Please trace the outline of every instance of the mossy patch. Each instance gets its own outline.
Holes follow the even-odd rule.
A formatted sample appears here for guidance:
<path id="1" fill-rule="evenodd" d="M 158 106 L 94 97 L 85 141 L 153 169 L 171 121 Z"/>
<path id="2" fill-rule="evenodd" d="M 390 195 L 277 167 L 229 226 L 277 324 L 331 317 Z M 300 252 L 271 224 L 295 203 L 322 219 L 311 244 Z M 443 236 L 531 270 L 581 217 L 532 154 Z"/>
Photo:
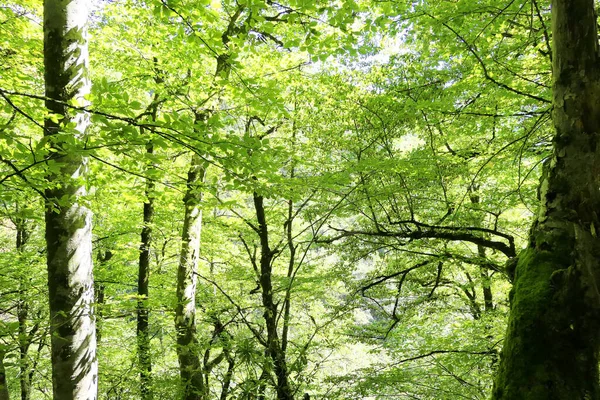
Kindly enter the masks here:
<path id="1" fill-rule="evenodd" d="M 580 277 L 575 266 L 569 264 L 575 261 L 569 256 L 565 257 L 565 249 L 558 245 L 552 251 L 533 248 L 526 249 L 519 255 L 511 298 L 511 314 L 500 367 L 495 384 L 493 400 L 574 400 L 588 398 L 597 388 L 597 363 L 594 349 L 596 345 L 588 340 L 588 329 L 580 329 L 586 316 L 586 308 L 581 294 Z"/>

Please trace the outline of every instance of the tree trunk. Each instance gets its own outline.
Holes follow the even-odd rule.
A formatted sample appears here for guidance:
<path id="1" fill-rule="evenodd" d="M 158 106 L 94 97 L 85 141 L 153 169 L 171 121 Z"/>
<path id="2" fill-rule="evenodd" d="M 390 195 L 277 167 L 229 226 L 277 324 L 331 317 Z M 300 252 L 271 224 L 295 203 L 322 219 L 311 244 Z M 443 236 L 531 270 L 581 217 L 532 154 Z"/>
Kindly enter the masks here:
<path id="1" fill-rule="evenodd" d="M 288 284 L 286 288 L 283 309 L 283 321 L 281 345 L 283 353 L 286 353 L 288 342 L 288 337 L 291 314 L 291 294 L 294 276 L 294 270 L 296 259 L 296 246 L 293 239 L 293 226 L 294 218 L 293 201 L 288 199 L 288 214 L 287 219 L 284 225 L 285 227 L 287 239 L 287 245 L 290 253 L 289 257 L 287 274 Z M 292 167 L 291 177 L 293 178 L 294 170 Z"/>
<path id="2" fill-rule="evenodd" d="M 220 400 L 227 400 L 229 393 L 235 365 L 235 359 L 229 355 L 227 356 L 228 362 L 228 367 L 223 379 L 222 388 L 220 398 Z"/>
<path id="3" fill-rule="evenodd" d="M 197 269 L 199 260 L 200 242 L 202 226 L 202 184 L 206 173 L 203 161 L 197 154 L 193 154 L 188 172 L 187 189 L 184 199 L 185 211 L 181 254 L 178 269 L 177 294 L 177 302 L 175 322 L 177 333 L 177 350 L 180 368 L 180 374 L 184 391 L 184 400 L 198 400 L 207 399 L 209 394 L 208 376 L 204 376 L 195 322 L 196 306 L 195 298 L 196 294 Z M 217 63 L 214 76 L 227 80 L 231 69 L 228 53 L 217 55 Z M 235 30 L 235 24 L 239 18 L 245 6 L 239 6 L 230 19 L 227 28 L 221 37 L 222 43 L 226 46 Z M 203 123 L 208 117 L 206 112 L 196 112 L 194 125 Z"/>
<path id="4" fill-rule="evenodd" d="M 54 151 L 49 154 L 47 179 L 48 187 L 45 191 L 46 202 L 46 233 L 50 320 L 51 353 L 53 384 L 53 398 L 62 400 L 79 399 L 97 399 L 97 370 L 95 324 L 92 312 L 92 304 L 94 300 L 92 266 L 92 213 L 82 203 L 82 197 L 86 195 L 85 179 L 87 160 L 82 154 L 80 148 L 85 139 L 89 119 L 86 113 L 69 109 L 64 103 L 73 100 L 85 105 L 84 96 L 89 93 L 90 85 L 88 66 L 87 26 L 89 0 L 44 0 L 44 52 L 46 107 L 56 116 L 45 121 L 45 138 Z"/>
<path id="5" fill-rule="evenodd" d="M 255 192 L 253 196 L 258 226 L 258 233 L 261 245 L 260 272 L 260 277 L 259 282 L 262 294 L 262 301 L 264 309 L 263 316 L 265 321 L 267 332 L 267 352 L 269 357 L 273 360 L 274 370 L 276 378 L 276 391 L 278 400 L 293 400 L 293 393 L 290 387 L 285 354 L 283 350 L 278 336 L 277 323 L 278 310 L 273 298 L 272 275 L 272 264 L 274 253 L 270 247 L 269 242 L 268 226 L 266 220 L 263 198 Z"/>
<path id="6" fill-rule="evenodd" d="M 491 279 L 488 271 L 485 266 L 480 266 L 481 283 L 483 292 L 484 300 L 484 308 L 485 312 L 490 312 L 494 310 L 493 297 L 493 293 L 491 287 Z M 478 245 L 478 251 L 480 258 L 484 259 L 486 256 L 485 247 Z"/>
<path id="7" fill-rule="evenodd" d="M 507 334 L 493 395 L 494 400 L 600 400 L 598 368 L 598 355 L 600 336 L 600 294 L 598 289 L 600 250 L 598 211 L 600 207 L 600 84 L 598 77 L 598 48 L 594 0 L 554 0 L 552 6 L 553 40 L 553 119 L 556 132 L 553 151 L 540 186 L 541 205 L 537 219 L 531 231 L 528 248 L 519 255 L 511 298 L 511 309 Z"/>
<path id="8" fill-rule="evenodd" d="M 96 330 L 97 344 L 99 345 L 101 341 L 102 337 L 103 313 L 103 309 L 105 301 L 105 284 L 97 282 L 95 289 L 96 295 L 96 306 L 95 310 L 96 322 Z M 112 258 L 113 254 L 111 250 L 106 250 L 103 252 L 99 251 L 97 255 L 97 260 L 100 265 L 107 263 Z"/>
<path id="9" fill-rule="evenodd" d="M 293 200 L 289 199 L 288 202 L 287 218 L 284 224 L 284 229 L 286 232 L 287 245 L 289 253 L 287 276 L 288 281 L 285 293 L 283 312 L 282 345 L 282 352 L 286 354 L 288 343 L 288 337 L 291 315 L 291 295 L 294 278 L 294 270 L 296 262 L 296 253 L 297 247 L 294 242 L 293 225 L 295 217 Z M 295 154 L 296 142 L 296 122 L 293 120 L 292 129 L 292 150 Z M 295 170 L 296 164 L 294 157 L 290 157 L 290 178 L 295 179 Z M 296 103 L 294 107 L 298 107 Z"/>
<path id="10" fill-rule="evenodd" d="M 208 398 L 209 389 L 208 382 L 203 373 L 199 344 L 197 338 L 195 318 L 196 306 L 195 298 L 196 294 L 197 269 L 199 260 L 200 244 L 202 225 L 202 185 L 206 172 L 204 162 L 198 154 L 193 154 L 188 172 L 187 189 L 184 199 L 185 214 L 182 235 L 182 245 L 177 280 L 177 302 L 175 322 L 177 333 L 177 350 L 180 368 L 180 375 L 184 389 L 184 400 L 200 400 Z M 231 68 L 227 56 L 218 56 L 215 77 L 227 79 Z M 194 123 L 196 125 L 204 123 L 208 115 L 204 113 L 196 112 Z M 228 37 L 229 31 L 239 16 L 239 12 L 236 12 L 230 21 L 229 28 L 222 40 Z"/>
<path id="11" fill-rule="evenodd" d="M 102 339 L 103 317 L 104 319 L 103 310 L 105 300 L 105 284 L 98 284 L 96 287 L 96 331 L 97 343 L 99 347 Z"/>
<path id="12" fill-rule="evenodd" d="M 479 265 L 480 273 L 481 283 L 484 301 L 484 308 L 485 312 L 489 312 L 494 309 L 493 298 L 493 293 L 491 287 L 491 278 L 489 274 L 488 269 L 483 265 Z M 471 190 L 470 199 L 473 204 L 480 204 L 480 197 L 478 192 L 479 188 L 479 185 L 472 185 Z M 486 250 L 485 246 L 478 244 L 477 247 L 478 252 L 478 256 L 482 262 L 484 260 L 487 258 Z M 483 221 L 482 221 L 475 226 L 483 227 Z"/>
<path id="13" fill-rule="evenodd" d="M 149 329 L 149 313 L 148 300 L 151 257 L 152 237 L 152 225 L 154 217 L 154 194 L 155 184 L 153 180 L 146 178 L 146 182 L 145 195 L 146 199 L 143 206 L 143 225 L 141 233 L 141 241 L 139 258 L 138 283 L 137 324 L 137 335 L 138 357 L 140 372 L 140 388 L 142 400 L 148 400 L 152 398 L 152 378 L 151 374 L 152 366 Z M 153 146 L 150 140 L 146 146 L 147 154 L 153 155 Z"/>
<path id="14" fill-rule="evenodd" d="M 30 365 L 28 352 L 31 342 L 31 338 L 28 331 L 28 318 L 29 304 L 26 298 L 25 286 L 22 282 L 19 292 L 20 298 L 17 305 L 17 316 L 19 327 L 19 366 L 20 396 L 21 400 L 29 400 L 30 398 L 31 387 L 30 376 Z"/>
<path id="15" fill-rule="evenodd" d="M 204 382 L 200 357 L 200 350 L 196 335 L 196 325 L 195 321 L 196 307 L 195 296 L 196 292 L 197 270 L 199 259 L 200 243 L 202 224 L 202 211 L 201 207 L 202 199 L 201 185 L 205 175 L 205 168 L 201 159 L 198 155 L 194 154 L 189 168 L 187 182 L 187 191 L 184 199 L 185 211 L 184 224 L 182 234 L 182 245 L 177 280 L 177 297 L 176 318 L 175 322 L 177 333 L 177 350 L 180 367 L 180 374 L 184 390 L 184 400 L 196 400 L 205 399 L 208 394 Z"/>
<path id="16" fill-rule="evenodd" d="M 32 340 L 32 334 L 28 331 L 29 313 L 29 302 L 27 296 L 29 285 L 25 276 L 20 276 L 19 299 L 17 305 L 17 317 L 19 328 L 19 367 L 20 371 L 19 375 L 21 400 L 30 400 L 31 384 L 30 378 L 31 374 L 28 351 Z M 18 217 L 15 221 L 17 231 L 16 240 L 16 250 L 20 257 L 29 238 L 29 233 L 27 230 L 27 221 Z"/>

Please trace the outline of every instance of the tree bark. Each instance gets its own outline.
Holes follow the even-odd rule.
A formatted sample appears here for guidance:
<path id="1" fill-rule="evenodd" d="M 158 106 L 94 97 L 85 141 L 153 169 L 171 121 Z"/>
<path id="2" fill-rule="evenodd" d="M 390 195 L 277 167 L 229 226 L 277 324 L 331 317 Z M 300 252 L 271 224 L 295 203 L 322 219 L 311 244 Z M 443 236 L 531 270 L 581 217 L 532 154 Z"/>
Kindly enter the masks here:
<path id="1" fill-rule="evenodd" d="M 184 400 L 196 400 L 205 399 L 208 394 L 204 382 L 200 357 L 200 350 L 196 335 L 196 325 L 195 321 L 196 309 L 195 296 L 202 224 L 202 211 L 201 207 L 202 199 L 201 185 L 205 175 L 205 168 L 201 159 L 198 155 L 194 154 L 189 168 L 187 182 L 187 191 L 184 198 L 185 214 L 182 235 L 182 245 L 177 278 L 177 302 L 175 323 L 177 332 L 177 350 L 180 367 L 180 374 L 184 390 Z"/>
<path id="2" fill-rule="evenodd" d="M 554 0 L 552 4 L 553 46 L 553 119 L 555 130 L 553 153 L 541 182 L 540 193 L 541 207 L 531 232 L 528 248 L 519 254 L 511 298 L 511 309 L 506 339 L 493 394 L 494 400 L 600 400 L 598 357 L 600 337 L 600 293 L 598 289 L 600 274 L 600 241 L 598 237 L 600 200 L 600 91 L 598 49 L 594 0 Z"/>
<path id="3" fill-rule="evenodd" d="M 268 356 L 272 359 L 276 378 L 276 391 L 278 400 L 293 400 L 293 393 L 291 387 L 290 388 L 285 354 L 280 341 L 277 328 L 277 322 L 278 310 L 273 297 L 272 274 L 272 262 L 275 254 L 270 247 L 269 242 L 268 226 L 266 220 L 263 197 L 254 192 L 253 196 L 258 226 L 257 234 L 259 235 L 261 247 L 260 268 L 260 277 L 259 282 L 262 294 L 262 301 L 264 310 L 263 315 L 265 321 L 267 332 L 267 349 Z"/>
<path id="4" fill-rule="evenodd" d="M 228 367 L 223 379 L 222 388 L 220 398 L 220 400 L 227 400 L 229 393 L 232 379 L 235 365 L 235 359 L 229 355 L 227 356 L 228 362 Z"/>
<path id="5" fill-rule="evenodd" d="M 152 179 L 146 177 L 145 197 L 146 199 L 143 206 L 143 225 L 141 233 L 141 241 L 139 258 L 138 279 L 137 325 L 136 333 L 137 335 L 138 359 L 140 371 L 140 388 L 142 400 L 147 400 L 152 399 L 152 363 L 150 347 L 149 322 L 149 309 L 148 305 L 149 285 L 150 272 L 153 223 L 154 217 L 154 194 L 155 184 Z M 153 146 L 150 140 L 146 145 L 146 151 L 148 155 L 153 155 Z"/>
<path id="6" fill-rule="evenodd" d="M 283 322 L 281 346 L 284 354 L 287 352 L 289 327 L 290 327 L 291 311 L 291 294 L 294 281 L 294 270 L 296 263 L 296 253 L 297 247 L 294 242 L 293 227 L 295 217 L 294 210 L 294 203 L 292 199 L 288 199 L 288 203 L 287 218 L 284 224 L 284 228 L 286 235 L 288 249 L 290 253 L 289 253 L 287 276 L 288 281 L 285 293 L 283 312 Z M 292 125 L 292 139 L 291 141 L 293 153 L 295 153 L 296 143 L 296 122 L 294 121 Z M 290 178 L 295 179 L 295 171 L 296 163 L 293 157 L 290 157 Z"/>
<path id="7" fill-rule="evenodd" d="M 296 246 L 293 239 L 293 226 L 294 218 L 293 201 L 288 199 L 288 214 L 287 219 L 284 225 L 285 227 L 287 239 L 287 245 L 290 253 L 289 257 L 287 274 L 288 284 L 285 291 L 285 294 L 283 310 L 283 321 L 281 345 L 283 353 L 286 353 L 287 349 L 289 328 L 291 316 L 291 293 L 293 284 L 295 261 L 296 263 Z M 293 178 L 294 169 L 292 169 L 291 177 Z"/>
<path id="8" fill-rule="evenodd" d="M 29 400 L 31 389 L 31 370 L 28 352 L 33 336 L 38 325 L 33 328 L 31 334 L 28 330 L 29 314 L 29 301 L 27 297 L 27 290 L 30 286 L 27 281 L 26 276 L 20 277 L 19 298 L 17 305 L 17 318 L 19 326 L 19 370 L 20 392 L 21 400 Z M 16 240 L 16 247 L 17 253 L 21 256 L 29 237 L 29 233 L 27 229 L 27 221 L 22 218 L 16 218 L 15 223 L 17 231 Z"/>
<path id="9" fill-rule="evenodd" d="M 102 339 L 102 333 L 104 318 L 103 309 L 105 301 L 105 284 L 98 284 L 95 289 L 96 293 L 96 330 L 97 344 L 99 347 Z"/>
<path id="10" fill-rule="evenodd" d="M 491 287 L 491 278 L 489 274 L 488 269 L 483 265 L 479 265 L 480 273 L 481 283 L 484 301 L 484 308 L 485 312 L 493 311 L 494 307 L 493 300 L 493 293 Z M 480 204 L 480 197 L 478 191 L 479 190 L 478 185 L 472 185 L 470 199 L 473 204 Z M 485 260 L 487 257 L 486 251 L 486 247 L 480 244 L 477 245 L 478 256 L 481 260 Z M 483 226 L 483 221 L 476 226 Z"/>
<path id="11" fill-rule="evenodd" d="M 95 317 L 96 315 L 96 331 L 97 343 L 99 346 L 102 338 L 102 328 L 104 316 L 103 309 L 105 302 L 105 287 L 104 283 L 100 282 L 96 282 L 95 290 L 96 298 Z M 100 266 L 109 262 L 113 255 L 112 250 L 107 250 L 103 251 L 99 251 L 97 254 L 97 260 Z"/>
<path id="12" fill-rule="evenodd" d="M 92 304 L 94 300 L 92 266 L 92 213 L 82 203 L 82 197 L 86 195 L 85 181 L 87 162 L 80 149 L 87 133 L 89 119 L 86 113 L 69 109 L 65 103 L 76 99 L 79 104 L 86 104 L 85 96 L 90 90 L 88 64 L 87 27 L 89 0 L 44 0 L 44 55 L 46 106 L 55 116 L 46 120 L 44 125 L 45 139 L 53 150 L 47 163 L 48 167 L 45 212 L 50 316 L 51 355 L 53 383 L 53 397 L 60 400 L 81 399 L 97 399 L 97 370 L 95 324 L 92 312 Z"/>
<path id="13" fill-rule="evenodd" d="M 177 351 L 180 368 L 180 375 L 184 391 L 184 400 L 199 400 L 206 399 L 209 393 L 209 386 L 202 367 L 201 356 L 197 335 L 195 318 L 196 312 L 196 304 L 195 300 L 202 225 L 202 185 L 206 172 L 204 162 L 198 154 L 193 154 L 188 172 L 187 189 L 184 198 L 185 213 L 182 234 L 182 246 L 178 269 L 177 288 L 177 303 L 175 321 L 175 325 L 177 333 Z M 228 56 L 224 54 L 217 57 L 215 77 L 228 78 L 231 66 L 228 62 Z M 223 42 L 226 46 L 235 23 L 240 16 L 241 8 L 231 17 L 228 28 L 222 37 Z M 208 115 L 196 111 L 194 125 L 204 123 Z"/>

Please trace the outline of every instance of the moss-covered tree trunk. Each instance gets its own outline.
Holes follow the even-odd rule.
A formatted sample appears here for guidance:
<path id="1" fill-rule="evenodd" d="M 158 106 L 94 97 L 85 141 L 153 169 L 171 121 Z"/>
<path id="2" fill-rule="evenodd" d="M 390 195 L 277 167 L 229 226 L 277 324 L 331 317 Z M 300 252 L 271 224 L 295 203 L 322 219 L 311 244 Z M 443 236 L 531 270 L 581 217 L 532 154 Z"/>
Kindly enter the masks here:
<path id="1" fill-rule="evenodd" d="M 203 371 L 201 363 L 199 343 L 197 337 L 195 317 L 196 313 L 196 295 L 197 271 L 199 260 L 200 242 L 202 226 L 202 184 L 205 174 L 205 167 L 203 162 L 197 154 L 193 154 L 187 178 L 187 190 L 184 199 L 185 213 L 182 234 L 182 245 L 177 277 L 177 302 L 175 324 L 177 332 L 177 350 L 180 368 L 180 374 L 184 390 L 184 400 L 199 400 L 207 398 L 208 390 L 204 382 Z"/>
<path id="2" fill-rule="evenodd" d="M 88 70 L 87 26 L 90 0 L 44 0 L 44 55 L 46 106 L 55 116 L 46 120 L 44 127 L 45 139 L 53 150 L 47 162 L 46 212 L 45 216 L 49 297 L 53 398 L 63 400 L 94 400 L 97 396 L 97 370 L 95 324 L 92 312 L 94 297 L 92 269 L 92 212 L 84 206 L 86 166 L 87 162 L 82 150 L 90 120 L 87 114 L 67 107 L 68 102 L 75 100 L 80 104 L 86 104 L 85 96 L 89 93 L 91 87 Z"/>
<path id="3" fill-rule="evenodd" d="M 600 93 L 598 49 L 594 0 L 554 0 L 552 4 L 553 46 L 553 116 L 555 131 L 553 154 L 547 165 L 540 189 L 541 205 L 537 220 L 532 229 L 528 248 L 519 255 L 511 298 L 511 313 L 500 366 L 494 387 L 493 400 L 591 400 L 600 399 L 598 368 L 598 354 L 600 338 L 600 242 L 598 238 L 600 205 Z"/>

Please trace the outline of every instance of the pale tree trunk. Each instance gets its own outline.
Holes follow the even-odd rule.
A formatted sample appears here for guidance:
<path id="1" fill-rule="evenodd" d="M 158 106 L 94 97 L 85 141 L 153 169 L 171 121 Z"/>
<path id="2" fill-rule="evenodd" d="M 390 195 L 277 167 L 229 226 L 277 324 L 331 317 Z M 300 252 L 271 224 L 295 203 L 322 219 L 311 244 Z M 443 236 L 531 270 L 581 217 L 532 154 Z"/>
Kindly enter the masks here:
<path id="1" fill-rule="evenodd" d="M 206 172 L 204 162 L 198 154 L 193 154 L 188 172 L 186 193 L 183 200 L 185 209 L 184 224 L 182 231 L 182 245 L 178 267 L 177 288 L 177 301 L 175 323 L 177 334 L 177 351 L 180 369 L 180 375 L 184 391 L 183 400 L 199 400 L 207 398 L 209 392 L 208 381 L 204 376 L 197 334 L 195 318 L 196 312 L 196 298 L 197 273 L 200 250 L 202 223 L 202 185 Z M 215 77 L 227 78 L 231 67 L 227 62 L 227 56 L 217 58 Z M 198 125 L 204 123 L 207 117 L 206 113 L 196 112 L 194 124 Z M 240 14 L 236 12 L 230 23 L 230 28 Z"/>
<path id="2" fill-rule="evenodd" d="M 65 107 L 65 102 L 76 100 L 82 105 L 87 101 L 83 98 L 90 90 L 88 64 L 87 27 L 89 0 L 44 0 L 44 50 L 46 106 L 50 111 L 58 116 L 58 124 L 50 119 L 45 120 L 45 137 L 54 150 L 47 163 L 50 168 L 47 176 L 46 233 L 50 315 L 51 356 L 53 383 L 53 398 L 63 400 L 78 399 L 97 399 L 97 370 L 95 324 L 92 312 L 92 304 L 94 300 L 92 266 L 92 213 L 82 203 L 82 197 L 86 195 L 85 180 L 87 159 L 81 154 L 80 148 L 85 138 L 89 122 L 88 115 Z"/>
<path id="3" fill-rule="evenodd" d="M 197 154 L 193 154 L 188 174 L 187 189 L 184 199 L 185 213 L 182 234 L 182 245 L 177 278 L 177 297 L 176 318 L 175 322 L 177 333 L 177 350 L 180 367 L 180 374 L 184 390 L 184 400 L 191 400 L 205 399 L 209 389 L 205 387 L 201 362 L 199 345 L 196 335 L 196 325 L 195 321 L 196 307 L 195 296 L 202 224 L 202 190 L 201 186 L 205 175 L 205 168 L 201 159 Z"/>
<path id="4" fill-rule="evenodd" d="M 197 337 L 195 317 L 196 311 L 196 286 L 200 247 L 200 241 L 202 226 L 202 185 L 206 171 L 205 166 L 200 156 L 193 154 L 188 173 L 187 188 L 184 200 L 185 211 L 180 261 L 178 266 L 177 301 L 175 324 L 177 332 L 177 351 L 185 400 L 196 400 L 207 399 L 209 394 L 209 383 L 201 360 L 199 343 Z M 235 25 L 246 6 L 240 4 L 230 18 L 227 28 L 220 38 L 227 49 L 231 35 L 245 33 L 245 30 L 238 30 Z M 225 53 L 217 57 L 215 76 L 227 80 L 231 70 L 231 66 L 229 62 L 229 54 Z M 196 111 L 195 124 L 204 123 L 208 114 Z"/>
<path id="5" fill-rule="evenodd" d="M 554 0 L 552 4 L 553 58 L 553 119 L 556 132 L 553 153 L 541 183 L 541 208 L 531 232 L 528 248 L 519 255 L 511 298 L 511 309 L 502 358 L 495 384 L 493 400 L 600 400 L 598 368 L 598 356 L 600 337 L 600 293 L 598 288 L 600 273 L 600 242 L 598 238 L 600 201 L 600 91 L 598 49 L 594 0 Z"/>

